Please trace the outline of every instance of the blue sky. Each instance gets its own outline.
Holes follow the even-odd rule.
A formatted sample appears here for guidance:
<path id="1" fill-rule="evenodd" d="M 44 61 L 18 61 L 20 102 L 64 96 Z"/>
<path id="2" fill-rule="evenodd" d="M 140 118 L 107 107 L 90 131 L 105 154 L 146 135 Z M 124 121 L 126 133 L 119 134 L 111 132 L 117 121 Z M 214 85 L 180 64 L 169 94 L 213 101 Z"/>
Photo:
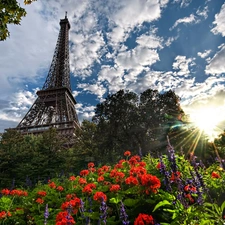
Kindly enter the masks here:
<path id="1" fill-rule="evenodd" d="M 0 132 L 9 127 L 15 127 L 29 109 L 36 97 L 36 91 L 42 88 L 50 66 L 59 31 L 59 20 L 64 18 L 66 10 L 71 24 L 70 35 L 70 54 L 71 82 L 74 95 L 77 101 L 77 109 L 79 120 L 90 119 L 94 114 L 94 108 L 107 94 L 111 94 L 121 89 L 125 89 L 139 93 L 149 88 L 165 91 L 172 89 L 181 97 L 181 103 L 186 113 L 191 114 L 200 109 L 213 106 L 219 115 L 211 115 L 217 117 L 225 114 L 225 4 L 223 0 L 113 0 L 106 1 L 98 0 L 64 0 L 39 0 L 26 7 L 27 15 L 22 21 L 20 26 L 10 25 L 11 37 L 5 41 L 0 43 Z M 20 1 L 22 7 L 24 2 Z"/>

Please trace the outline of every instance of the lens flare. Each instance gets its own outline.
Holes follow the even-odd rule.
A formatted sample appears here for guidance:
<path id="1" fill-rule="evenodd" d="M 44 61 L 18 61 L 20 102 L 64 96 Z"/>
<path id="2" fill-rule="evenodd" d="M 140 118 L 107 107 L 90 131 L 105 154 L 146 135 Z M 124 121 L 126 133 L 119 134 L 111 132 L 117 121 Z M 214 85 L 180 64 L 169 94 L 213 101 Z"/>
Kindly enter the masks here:
<path id="1" fill-rule="evenodd" d="M 203 108 L 194 111 L 190 114 L 190 118 L 191 122 L 195 125 L 208 136 L 210 140 L 212 140 L 218 136 L 222 131 L 218 126 L 224 119 L 225 115 L 222 112 L 220 108 Z"/>

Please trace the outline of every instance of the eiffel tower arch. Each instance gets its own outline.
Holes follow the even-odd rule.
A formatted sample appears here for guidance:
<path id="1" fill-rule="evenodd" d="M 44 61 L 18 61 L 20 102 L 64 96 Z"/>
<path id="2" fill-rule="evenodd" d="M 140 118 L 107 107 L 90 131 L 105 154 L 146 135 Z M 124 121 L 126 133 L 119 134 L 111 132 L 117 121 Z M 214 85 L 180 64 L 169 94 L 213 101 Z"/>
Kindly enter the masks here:
<path id="1" fill-rule="evenodd" d="M 52 61 L 46 80 L 41 90 L 37 91 L 37 98 L 34 103 L 21 121 L 15 129 L 23 134 L 38 134 L 42 133 L 48 129 L 52 127 L 56 129 L 58 133 L 68 137 L 74 135 L 76 129 L 80 129 L 80 126 L 75 108 L 76 101 L 72 94 L 70 80 L 69 52 L 69 34 L 70 24 L 66 15 L 65 18 L 60 20 L 60 30 Z"/>

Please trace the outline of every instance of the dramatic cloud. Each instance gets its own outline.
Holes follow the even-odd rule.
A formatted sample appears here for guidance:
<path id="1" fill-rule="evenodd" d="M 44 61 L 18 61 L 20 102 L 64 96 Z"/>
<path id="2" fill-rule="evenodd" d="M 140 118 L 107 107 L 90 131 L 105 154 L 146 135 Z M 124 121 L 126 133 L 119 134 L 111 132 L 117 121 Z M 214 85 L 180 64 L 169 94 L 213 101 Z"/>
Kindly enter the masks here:
<path id="1" fill-rule="evenodd" d="M 213 57 L 209 62 L 209 63 L 206 67 L 206 71 L 205 69 L 206 74 L 218 74 L 225 73 L 225 63 L 224 65 L 225 59 L 225 46 L 222 46 L 221 48 Z"/>
<path id="2" fill-rule="evenodd" d="M 94 114 L 94 105 L 102 101 L 107 94 L 112 94 L 121 89 L 127 89 L 140 93 L 149 88 L 156 89 L 163 92 L 172 89 L 180 96 L 183 105 L 195 106 L 193 102 L 212 97 L 220 99 L 217 93 L 224 89 L 225 55 L 224 37 L 225 33 L 225 3 L 221 1 L 161 0 L 112 0 L 108 1 L 96 0 L 52 0 L 50 1 L 37 1 L 26 7 L 27 15 L 22 21 L 21 26 L 9 25 L 11 37 L 0 44 L 0 75 L 1 79 L 0 86 L 0 133 L 4 128 L 15 126 L 27 112 L 35 100 L 37 88 L 41 89 L 48 73 L 60 28 L 58 20 L 64 18 L 66 10 L 71 26 L 69 34 L 70 42 L 70 60 L 72 93 L 77 101 L 76 108 L 80 122 L 84 119 L 90 119 Z M 182 25 L 198 24 L 195 26 L 184 26 Z M 23 5 L 23 0 L 18 1 Z"/>
<path id="3" fill-rule="evenodd" d="M 82 89 L 83 91 L 87 91 L 87 92 L 92 94 L 97 95 L 97 96 L 100 100 L 106 92 L 106 89 L 102 84 L 98 83 L 92 84 L 85 83 L 81 84 L 78 84 L 78 88 Z"/>
<path id="4" fill-rule="evenodd" d="M 175 61 L 172 66 L 174 67 L 172 68 L 176 71 L 175 74 L 179 76 L 189 76 L 190 73 L 189 66 L 192 66 L 196 64 L 194 62 L 195 58 L 192 58 L 186 59 L 186 56 L 176 56 Z"/>
<path id="5" fill-rule="evenodd" d="M 216 26 L 212 29 L 210 30 L 215 34 L 222 34 L 220 35 L 225 36 L 225 3 L 224 3 L 221 8 L 220 12 L 219 13 L 215 15 L 215 21 L 212 23 Z"/>

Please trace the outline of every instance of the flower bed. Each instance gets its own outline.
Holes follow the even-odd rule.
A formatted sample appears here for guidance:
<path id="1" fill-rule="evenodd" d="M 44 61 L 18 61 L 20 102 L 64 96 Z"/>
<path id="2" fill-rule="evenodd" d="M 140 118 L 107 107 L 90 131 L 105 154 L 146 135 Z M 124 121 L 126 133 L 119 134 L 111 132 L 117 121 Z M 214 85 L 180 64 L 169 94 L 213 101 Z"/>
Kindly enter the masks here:
<path id="1" fill-rule="evenodd" d="M 0 224 L 55 224 L 59 225 L 70 224 L 125 224 L 143 225 L 153 224 L 224 224 L 225 193 L 224 188 L 225 175 L 223 165 L 215 164 L 206 169 L 201 163 L 197 163 L 194 158 L 191 162 L 184 159 L 184 156 L 175 155 L 173 148 L 169 146 L 168 151 L 168 155 L 164 155 L 157 159 L 147 156 L 142 159 L 137 155 L 132 156 L 128 150 L 124 154 L 125 158 L 121 160 L 115 165 L 105 165 L 96 168 L 93 162 L 88 163 L 87 169 L 80 171 L 79 176 L 62 177 L 49 180 L 48 184 L 37 184 L 35 188 L 26 190 L 18 189 L 11 190 L 7 189 L 1 190 L 2 197 L 0 199 Z"/>

